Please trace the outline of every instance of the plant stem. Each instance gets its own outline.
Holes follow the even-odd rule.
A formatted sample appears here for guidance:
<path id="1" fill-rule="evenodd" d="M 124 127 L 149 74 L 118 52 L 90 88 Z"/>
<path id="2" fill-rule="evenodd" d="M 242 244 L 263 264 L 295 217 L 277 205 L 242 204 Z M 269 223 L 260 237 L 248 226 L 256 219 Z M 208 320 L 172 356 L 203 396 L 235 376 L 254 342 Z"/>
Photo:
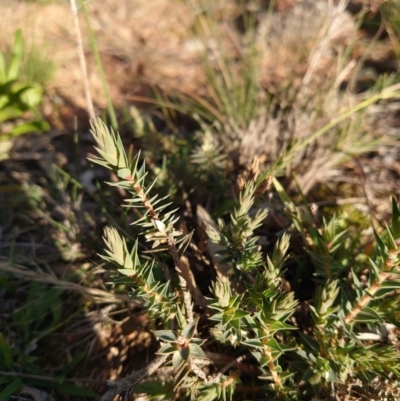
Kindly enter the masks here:
<path id="1" fill-rule="evenodd" d="M 171 234 L 168 237 L 168 249 L 173 259 L 174 263 L 179 279 L 180 286 L 183 296 L 184 303 L 187 315 L 188 323 L 193 323 L 194 319 L 193 315 L 192 300 L 191 296 L 186 279 L 183 276 L 178 253 L 177 251 L 175 238 Z"/>
<path id="2" fill-rule="evenodd" d="M 383 270 L 368 289 L 361 299 L 360 299 L 349 313 L 345 316 L 344 321 L 345 324 L 350 324 L 357 316 L 368 304 L 372 300 L 374 296 L 381 287 L 381 283 L 389 279 L 393 272 L 398 270 L 399 264 L 395 262 L 398 256 L 399 250 L 394 248 L 389 251 L 389 256 L 386 260 Z"/>
<path id="3" fill-rule="evenodd" d="M 88 29 L 90 43 L 92 48 L 93 53 L 99 73 L 107 103 L 107 107 L 112 127 L 116 130 L 118 127 L 118 123 L 114 107 L 111 98 L 105 75 L 100 56 L 97 46 L 96 41 L 90 22 L 89 16 L 84 3 L 82 0 L 80 2 Z M 72 0 L 70 1 L 76 1 Z"/>
<path id="4" fill-rule="evenodd" d="M 367 293 L 361 298 L 349 313 L 345 316 L 344 321 L 345 324 L 350 324 L 370 301 L 371 301 L 375 293 L 379 290 L 381 282 L 387 277 L 387 273 L 382 272 L 379 277 L 379 279 L 376 279 L 373 283 L 369 288 Z"/>
<path id="5" fill-rule="evenodd" d="M 84 53 L 81 32 L 79 24 L 78 13 L 76 4 L 76 0 L 70 0 L 71 11 L 72 11 L 75 28 L 77 40 L 77 46 L 80 65 L 85 95 L 88 110 L 88 114 L 92 120 L 95 116 L 93 102 L 91 96 L 89 84 L 87 71 L 87 67 Z"/>
<path id="6" fill-rule="evenodd" d="M 282 383 L 278 373 L 275 368 L 274 359 L 270 351 L 270 347 L 266 346 L 265 345 L 263 351 L 265 356 L 269 359 L 268 366 L 269 369 L 271 373 L 274 383 L 275 390 L 280 393 L 282 390 Z"/>
<path id="7" fill-rule="evenodd" d="M 186 311 L 188 323 L 192 323 L 194 320 L 193 314 L 192 299 L 187 282 L 182 273 L 182 269 L 178 252 L 176 246 L 176 241 L 172 234 L 168 234 L 168 238 L 167 242 L 168 250 L 172 257 L 179 279 L 180 287 L 183 295 L 183 299 Z M 161 224 L 154 224 L 161 233 L 164 226 L 157 212 L 154 208 L 150 200 L 147 196 L 142 186 L 131 175 L 127 175 L 124 179 L 131 182 L 131 186 L 138 196 L 153 220 Z"/>

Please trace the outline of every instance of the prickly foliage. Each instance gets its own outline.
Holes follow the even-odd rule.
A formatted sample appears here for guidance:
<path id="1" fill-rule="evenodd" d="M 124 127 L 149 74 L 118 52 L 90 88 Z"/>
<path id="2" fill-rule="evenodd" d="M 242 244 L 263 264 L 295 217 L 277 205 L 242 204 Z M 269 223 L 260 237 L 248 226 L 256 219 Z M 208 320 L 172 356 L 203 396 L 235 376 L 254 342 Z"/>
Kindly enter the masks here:
<path id="1" fill-rule="evenodd" d="M 161 326 L 153 333 L 160 343 L 158 354 L 164 365 L 174 372 L 169 379 L 160 379 L 159 386 L 140 383 L 132 390 L 165 399 L 228 400 L 241 397 L 252 382 L 252 398 L 264 400 L 302 400 L 328 398 L 356 380 L 372 381 L 381 378 L 400 379 L 400 357 L 397 350 L 384 337 L 383 332 L 389 323 L 398 326 L 400 245 L 400 211 L 393 199 L 391 224 L 381 233 L 375 233 L 375 249 L 368 254 L 369 259 L 356 257 L 347 232 L 339 215 L 317 222 L 310 209 L 291 200 L 278 180 L 271 178 L 284 211 L 292 224 L 292 234 L 300 238 L 316 273 L 314 296 L 305 302 L 286 286 L 284 277 L 287 264 L 296 260 L 296 255 L 291 255 L 290 234 L 280 233 L 270 253 L 262 247 L 256 234 L 266 221 L 267 210 L 258 206 L 257 198 L 261 181 L 256 173 L 246 179 L 242 184 L 229 217 L 218 221 L 218 228 L 208 229 L 208 237 L 219 246 L 219 262 L 215 266 L 217 278 L 209 283 L 209 293 L 201 294 L 191 274 L 184 254 L 192 236 L 184 236 L 176 227 L 177 220 L 167 201 L 150 193 L 154 184 L 146 182 L 147 170 L 138 153 L 129 161 L 119 136 L 99 120 L 92 122 L 92 132 L 97 144 L 98 157 L 91 160 L 114 171 L 120 181 L 110 184 L 128 190 L 132 197 L 126 201 L 129 206 L 144 209 L 143 217 L 135 223 L 145 229 L 144 240 L 152 242 L 152 251 L 167 250 L 178 280 L 156 279 L 155 271 L 160 269 L 156 258 L 140 257 L 140 239 L 129 249 L 126 241 L 115 228 L 105 228 L 105 260 L 115 265 L 122 277 L 116 281 L 132 286 L 134 297 L 142 299 L 147 310 L 157 317 Z M 366 280 L 360 281 L 357 271 L 368 271 Z M 302 322 L 306 315 L 309 323 Z"/>

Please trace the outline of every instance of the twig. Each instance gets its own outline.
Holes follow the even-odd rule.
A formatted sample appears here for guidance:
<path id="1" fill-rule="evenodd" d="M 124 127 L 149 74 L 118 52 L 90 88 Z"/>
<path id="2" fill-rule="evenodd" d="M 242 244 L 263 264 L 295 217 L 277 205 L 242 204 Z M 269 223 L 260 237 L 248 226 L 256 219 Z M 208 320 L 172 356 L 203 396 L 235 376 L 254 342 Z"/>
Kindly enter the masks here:
<path id="1" fill-rule="evenodd" d="M 178 252 L 176 246 L 175 239 L 172 235 L 168 235 L 168 249 L 173 259 L 174 263 L 179 279 L 180 286 L 183 296 L 184 303 L 187 315 L 188 323 L 193 323 L 194 319 L 193 313 L 192 298 L 188 286 L 187 282 L 183 275 L 183 270 L 179 258 Z"/>
<path id="2" fill-rule="evenodd" d="M 116 395 L 126 394 L 129 393 L 130 389 L 158 370 L 168 357 L 168 355 L 161 355 L 155 359 L 148 365 L 140 370 L 136 372 L 117 382 L 113 382 L 109 381 L 107 383 L 110 388 L 101 398 L 100 401 L 112 401 Z"/>
<path id="3" fill-rule="evenodd" d="M 214 383 L 218 383 L 220 380 L 223 374 L 232 367 L 240 365 L 242 361 L 246 359 L 247 357 L 247 355 L 242 355 L 233 360 L 220 369 L 220 370 L 216 376 L 209 380 L 210 382 Z"/>
<path id="4" fill-rule="evenodd" d="M 77 47 L 80 65 L 83 83 L 85 96 L 89 115 L 92 120 L 95 116 L 95 113 L 90 91 L 87 71 L 87 67 L 83 48 L 83 44 L 80 27 L 79 25 L 78 12 L 75 0 L 70 0 L 71 10 L 73 17 L 76 34 L 77 40 Z"/>
<path id="5" fill-rule="evenodd" d="M 207 351 L 206 350 L 205 354 L 214 365 L 222 365 L 220 372 L 224 373 L 228 369 L 234 367 L 238 370 L 246 374 L 256 376 L 262 374 L 260 369 L 254 365 L 247 364 L 242 362 L 242 357 L 235 358 L 233 359 L 225 355 Z"/>
<path id="6" fill-rule="evenodd" d="M 213 362 L 210 360 L 202 360 L 198 358 L 194 358 L 191 360 L 190 367 L 191 371 L 204 381 L 210 383 L 219 383 L 224 373 L 231 368 L 240 366 L 242 361 L 246 359 L 248 355 L 242 355 L 232 360 L 220 369 L 220 370 L 216 375 L 212 375 L 208 376 L 201 368 L 200 365 L 208 365 Z"/>
<path id="7" fill-rule="evenodd" d="M 185 279 L 187 283 L 188 288 L 191 293 L 195 303 L 206 311 L 210 311 L 207 301 L 204 296 L 201 292 L 197 285 L 195 278 L 192 271 L 190 267 L 189 261 L 187 257 L 183 255 L 179 259 L 179 264 L 182 274 Z"/>

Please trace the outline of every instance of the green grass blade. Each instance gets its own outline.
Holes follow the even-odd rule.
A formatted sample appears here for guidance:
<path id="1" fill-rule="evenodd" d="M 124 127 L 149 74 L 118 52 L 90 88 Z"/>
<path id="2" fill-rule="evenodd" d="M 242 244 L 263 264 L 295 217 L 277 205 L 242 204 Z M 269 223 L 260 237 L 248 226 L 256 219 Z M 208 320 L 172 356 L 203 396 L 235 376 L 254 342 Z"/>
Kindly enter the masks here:
<path id="1" fill-rule="evenodd" d="M 22 58 L 23 48 L 23 39 L 22 35 L 21 30 L 19 30 L 15 33 L 14 46 L 13 44 L 12 54 L 12 58 L 8 72 L 8 80 L 14 80 L 18 78 L 19 70 Z"/>

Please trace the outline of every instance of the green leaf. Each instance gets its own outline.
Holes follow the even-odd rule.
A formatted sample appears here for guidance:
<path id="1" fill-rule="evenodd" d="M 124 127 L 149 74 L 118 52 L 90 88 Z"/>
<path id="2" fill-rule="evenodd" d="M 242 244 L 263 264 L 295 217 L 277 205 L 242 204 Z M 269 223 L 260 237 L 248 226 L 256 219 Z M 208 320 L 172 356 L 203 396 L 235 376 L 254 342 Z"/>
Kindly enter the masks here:
<path id="1" fill-rule="evenodd" d="M 188 361 L 190 356 L 190 349 L 187 345 L 186 347 L 180 348 L 178 351 L 181 357 L 184 361 Z"/>
<path id="2" fill-rule="evenodd" d="M 31 84 L 26 86 L 20 96 L 21 99 L 26 106 L 31 109 L 38 105 L 42 100 L 43 95 L 43 91 L 41 87 L 39 85 L 35 84 L 36 85 Z"/>
<path id="3" fill-rule="evenodd" d="M 177 350 L 177 346 L 175 344 L 167 343 L 168 344 L 164 344 L 157 352 L 158 354 L 162 354 L 165 355 L 173 353 Z"/>
<path id="4" fill-rule="evenodd" d="M 162 341 L 170 343 L 172 342 L 176 342 L 177 338 L 176 334 L 173 331 L 169 330 L 157 330 L 159 331 L 154 331 L 155 336 L 159 338 Z"/>
<path id="5" fill-rule="evenodd" d="M 382 295 L 381 293 L 380 295 L 381 290 L 384 291 L 385 295 L 388 291 L 389 290 L 393 290 L 400 289 L 400 281 L 392 280 L 388 281 L 385 281 L 380 284 L 380 288 L 375 295 L 375 298 Z"/>
<path id="6" fill-rule="evenodd" d="M 394 238 L 392 229 L 386 225 L 387 229 L 388 242 L 389 247 L 393 250 L 397 250 L 398 247 L 399 249 L 400 242 L 399 244 L 400 239 L 398 238 Z M 398 256 L 398 253 L 397 254 Z"/>
<path id="7" fill-rule="evenodd" d="M 207 359 L 207 357 L 199 345 L 195 344 L 191 343 L 193 344 L 189 344 L 190 353 L 191 357 Z"/>
<path id="8" fill-rule="evenodd" d="M 258 348 L 262 349 L 263 347 L 263 343 L 258 339 L 248 339 L 250 340 L 243 341 L 242 344 L 245 345 L 252 347 Z"/>
<path id="9" fill-rule="evenodd" d="M 19 30 L 15 33 L 13 49 L 12 50 L 12 59 L 8 70 L 7 75 L 8 80 L 13 80 L 18 78 L 20 65 L 21 63 L 23 51 L 23 39 L 21 30 Z"/>
<path id="10" fill-rule="evenodd" d="M 354 321 L 361 322 L 368 322 L 372 323 L 373 322 L 382 321 L 382 319 L 377 312 L 375 312 L 372 308 L 368 307 L 364 307 L 357 315 L 354 319 Z"/>
<path id="11" fill-rule="evenodd" d="M 393 234 L 396 240 L 400 238 L 400 211 L 396 201 L 394 197 L 392 199 L 392 224 L 391 226 Z"/>
<path id="12" fill-rule="evenodd" d="M 187 325 L 182 332 L 182 336 L 186 337 L 185 338 L 190 340 L 193 336 L 195 332 L 198 321 L 198 319 L 195 320 L 195 321 Z"/>
<path id="13" fill-rule="evenodd" d="M 136 270 L 132 268 L 133 269 L 117 269 L 119 273 L 123 275 L 128 277 L 133 276 L 136 274 Z M 136 282 L 134 280 L 130 278 L 130 281 L 134 283 Z"/>
<path id="14" fill-rule="evenodd" d="M 136 281 L 131 278 L 126 276 L 121 276 L 123 277 L 118 277 L 112 281 L 116 284 L 123 284 L 130 285 L 132 286 L 136 284 Z M 131 271 L 132 274 L 132 270 L 128 270 Z M 121 273 L 124 274 L 126 273 Z"/>
<path id="15" fill-rule="evenodd" d="M 380 276 L 380 270 L 377 264 L 370 258 L 369 257 L 369 262 L 372 268 L 373 273 L 375 278 L 378 279 Z"/>
<path id="16" fill-rule="evenodd" d="M 233 314 L 231 313 L 223 313 L 222 318 L 222 322 L 223 326 L 225 326 L 230 322 L 233 320 Z M 214 315 L 214 319 L 216 316 L 217 315 Z"/>
<path id="17" fill-rule="evenodd" d="M 291 202 L 285 191 L 283 187 L 278 180 L 274 177 L 273 178 L 273 183 L 278 194 L 280 198 L 283 203 L 291 203 Z"/>
<path id="18" fill-rule="evenodd" d="M 4 362 L 5 367 L 11 371 L 13 366 L 13 352 L 6 339 L 2 333 L 0 333 L 0 362 Z"/>
<path id="19" fill-rule="evenodd" d="M 375 239 L 377 243 L 379 251 L 382 256 L 385 256 L 385 245 L 381 239 L 378 234 L 375 230 L 373 230 Z"/>
<path id="20" fill-rule="evenodd" d="M 0 401 L 8 401 L 11 395 L 15 395 L 21 388 L 23 384 L 22 380 L 18 378 L 19 379 L 16 379 L 3 389 L 0 394 Z"/>
<path id="21" fill-rule="evenodd" d="M 316 354 L 319 353 L 320 347 L 318 342 L 309 336 L 306 335 L 300 332 L 299 334 L 303 343 L 311 350 Z"/>
<path id="22" fill-rule="evenodd" d="M 6 64 L 4 55 L 0 52 L 0 85 L 2 85 L 7 81 L 7 77 Z"/>
<path id="23" fill-rule="evenodd" d="M 7 108 L 0 110 L 0 123 L 5 121 L 19 117 L 23 115 L 23 112 L 19 109 L 15 107 L 7 107 Z"/>
<path id="24" fill-rule="evenodd" d="M 271 348 L 271 349 L 276 351 L 280 353 L 284 352 L 280 345 L 275 338 L 272 338 L 265 343 L 265 344 Z"/>
<path id="25" fill-rule="evenodd" d="M 238 310 L 235 311 L 233 316 L 233 320 L 238 320 L 243 318 L 247 316 L 248 314 L 249 316 L 249 313 L 243 310 L 238 309 Z"/>
<path id="26" fill-rule="evenodd" d="M 9 137 L 20 136 L 18 135 L 26 134 L 30 132 L 44 132 L 49 130 L 50 128 L 49 124 L 46 121 L 42 120 L 37 120 L 35 121 L 28 121 L 24 123 L 18 125 L 11 130 L 8 134 Z"/>
<path id="27" fill-rule="evenodd" d="M 355 288 L 355 290 L 359 299 L 362 298 L 363 294 L 363 288 L 357 276 L 353 270 L 351 270 L 352 277 Z"/>

